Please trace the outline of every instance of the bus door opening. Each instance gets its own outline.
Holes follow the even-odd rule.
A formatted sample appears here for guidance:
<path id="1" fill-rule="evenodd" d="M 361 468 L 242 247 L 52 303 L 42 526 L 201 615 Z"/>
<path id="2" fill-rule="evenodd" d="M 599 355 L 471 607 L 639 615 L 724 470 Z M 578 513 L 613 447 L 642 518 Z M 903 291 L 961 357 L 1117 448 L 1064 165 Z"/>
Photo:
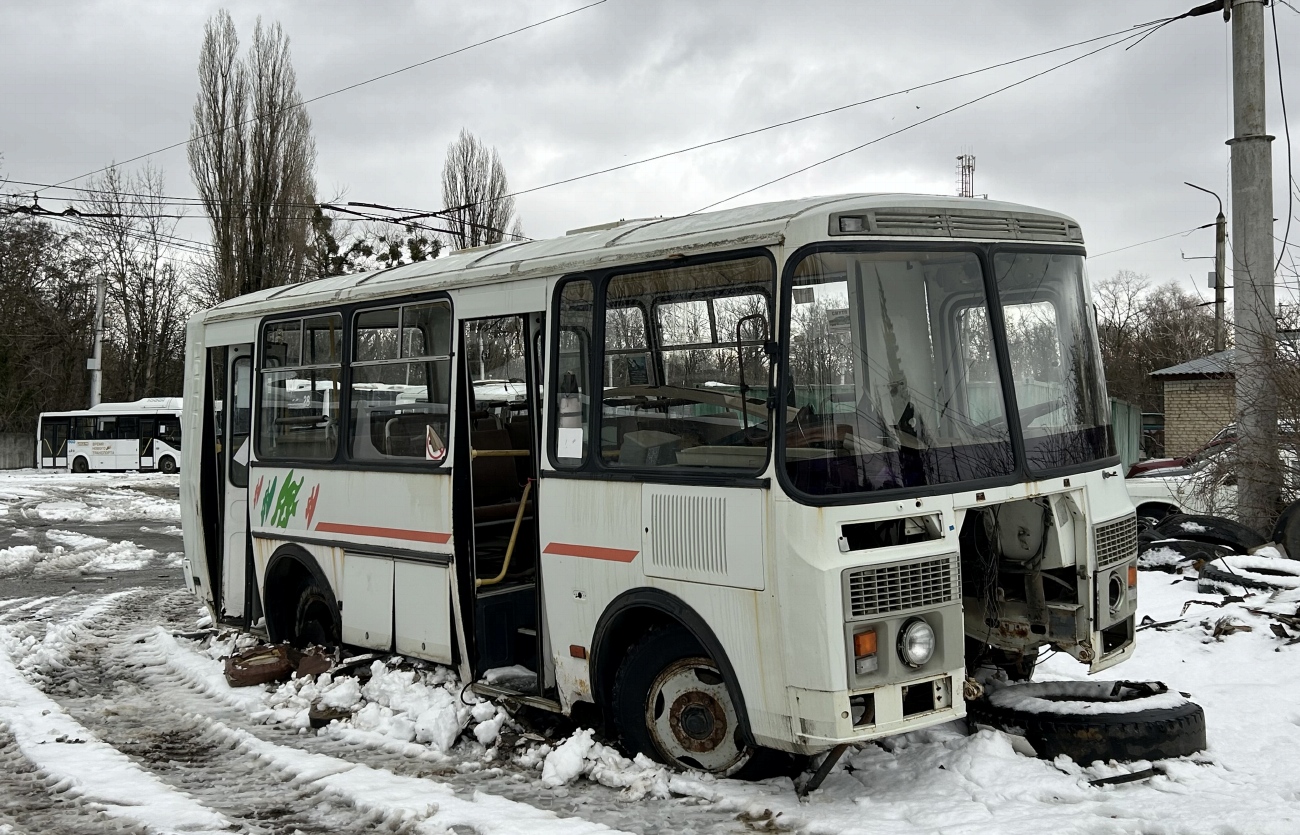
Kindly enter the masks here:
<path id="1" fill-rule="evenodd" d="M 240 344 L 209 349 L 205 415 L 204 447 L 200 477 L 202 510 L 207 548 L 208 578 L 212 585 L 213 602 L 222 620 L 252 623 L 262 612 L 255 592 L 248 515 L 248 465 L 251 412 L 252 344 Z"/>
<path id="2" fill-rule="evenodd" d="M 538 573 L 537 496 L 539 425 L 540 340 L 544 315 L 537 313 L 463 322 L 459 355 L 461 380 L 458 421 L 462 438 L 457 469 L 469 490 L 456 490 L 457 501 L 466 495 L 469 506 L 457 512 L 457 542 L 469 541 L 464 553 L 472 569 L 462 587 L 473 604 L 462 609 L 473 617 L 472 628 L 467 630 L 475 679 L 488 678 L 488 683 L 513 692 L 540 694 L 542 686 L 543 635 Z"/>
<path id="3" fill-rule="evenodd" d="M 157 419 L 150 417 L 141 417 L 139 425 L 139 465 L 141 469 L 151 468 L 154 466 L 155 458 L 154 440 L 157 433 Z"/>

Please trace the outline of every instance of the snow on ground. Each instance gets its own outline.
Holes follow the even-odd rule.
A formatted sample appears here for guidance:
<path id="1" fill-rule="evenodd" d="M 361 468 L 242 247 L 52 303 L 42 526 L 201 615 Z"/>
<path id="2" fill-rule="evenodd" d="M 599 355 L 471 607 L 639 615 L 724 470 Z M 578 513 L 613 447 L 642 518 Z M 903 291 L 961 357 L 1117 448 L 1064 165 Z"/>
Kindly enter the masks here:
<path id="1" fill-rule="evenodd" d="M 12 734 L 20 751 L 49 778 L 50 791 L 89 803 L 110 815 L 147 826 L 154 831 L 219 832 L 228 830 L 229 824 L 222 816 L 196 803 L 193 799 L 167 785 L 129 759 L 125 754 L 96 739 L 92 733 L 69 717 L 58 704 L 20 674 L 11 657 L 12 637 L 0 626 L 0 724 Z"/>
<path id="2" fill-rule="evenodd" d="M 113 542 L 72 534 L 66 537 L 77 544 L 68 546 L 58 545 L 47 551 L 33 545 L 23 545 L 0 549 L 0 578 L 29 572 L 37 576 L 74 573 L 86 574 L 138 570 L 160 562 L 165 565 L 179 564 L 176 554 L 160 555 L 155 550 L 142 548 L 129 541 Z M 50 532 L 56 535 L 63 532 Z"/>
<path id="3" fill-rule="evenodd" d="M 147 493 L 148 488 L 175 484 L 178 477 L 151 473 L 99 473 L 75 474 L 58 470 L 0 470 L 0 506 L 5 508 L 4 514 L 12 524 L 17 511 L 46 522 L 101 522 L 143 520 L 158 522 L 180 522 L 179 501 Z"/>
<path id="4" fill-rule="evenodd" d="M 130 624 L 125 636 L 94 629 L 98 618 L 136 592 L 92 596 L 76 617 L 60 616 L 63 596 L 0 601 L 0 728 L 13 736 L 17 748 L 48 777 L 49 791 L 69 795 L 155 831 L 220 829 L 227 820 L 97 737 L 93 723 L 79 724 L 44 689 L 62 681 L 54 695 L 75 691 L 67 678 L 85 654 L 111 650 L 112 663 L 157 671 L 242 721 L 203 718 L 227 748 L 266 771 L 266 792 L 309 789 L 386 827 L 425 831 L 580 833 L 609 830 L 583 816 L 584 804 L 614 800 L 640 809 L 651 832 L 668 809 L 699 816 L 701 830 L 908 834 L 919 833 L 1141 833 L 1145 835 L 1264 835 L 1300 832 L 1300 645 L 1277 635 L 1269 612 L 1291 616 L 1300 608 L 1300 591 L 1250 595 L 1238 600 L 1198 592 L 1192 576 L 1143 570 L 1139 575 L 1139 615 L 1144 621 L 1133 658 L 1099 678 L 1163 681 L 1205 707 L 1209 749 L 1192 757 L 1154 763 L 1079 763 L 1029 758 L 1013 736 L 956 722 L 851 749 L 813 796 L 801 802 L 788 778 L 753 783 L 671 772 L 641 756 L 631 761 L 587 729 L 550 741 L 528 734 L 499 705 L 464 691 L 452 670 L 385 657 L 352 671 L 251 688 L 230 688 L 222 674 L 222 658 L 245 640 L 229 635 L 194 641 L 148 621 Z M 83 505 L 82 523 L 106 507 L 159 529 L 175 519 L 175 502 L 140 491 L 159 476 L 103 478 L 29 472 L 0 475 L 0 521 L 13 526 L 16 516 L 42 524 L 44 543 L 0 548 L 0 578 L 39 570 L 76 572 L 156 558 L 131 544 L 51 525 L 48 514 Z M 454 787 L 448 775 L 490 774 L 509 773 L 522 782 L 512 798 Z M 1037 680 L 1091 681 L 1084 667 L 1063 654 L 1041 662 Z M 308 750 L 275 742 L 249 730 L 268 729 L 333 746 Z M 1094 786 L 1089 782 L 1153 766 L 1156 776 L 1127 784 Z M 419 767 L 401 772 L 358 755 L 378 750 Z M 326 727 L 312 728 L 312 707 L 340 711 Z M 563 798 L 572 817 L 559 817 L 546 807 Z"/>
<path id="5" fill-rule="evenodd" d="M 1197 593 L 1194 581 L 1165 573 L 1142 572 L 1139 587 L 1142 614 L 1165 626 L 1141 630 L 1136 656 L 1103 678 L 1166 681 L 1174 691 L 1186 692 L 1207 710 L 1209 750 L 1193 757 L 1159 763 L 1159 775 L 1144 782 L 1096 787 L 1088 781 L 1149 767 L 1149 763 L 1076 764 L 1064 758 L 1049 762 L 1022 755 L 1012 736 L 986 729 L 970 734 L 962 721 L 866 745 L 846 755 L 819 791 L 801 803 L 787 778 L 754 783 L 671 772 L 641 757 L 630 761 L 583 729 L 567 739 L 493 750 L 502 729 L 513 725 L 500 708 L 461 690 L 450 671 L 438 668 L 403 669 L 396 658 L 372 662 L 367 682 L 349 675 L 308 678 L 241 692 L 226 686 L 216 657 L 230 650 L 223 642 L 206 648 L 159 632 L 149 638 L 175 668 L 187 670 L 199 687 L 240 705 L 260 721 L 285 724 L 310 734 L 307 712 L 313 703 L 352 712 L 314 733 L 440 760 L 480 761 L 504 758 L 532 773 L 539 797 L 585 779 L 616 789 L 629 801 L 671 803 L 686 797 L 732 812 L 748 826 L 817 833 L 1008 833 L 1075 832 L 1185 835 L 1189 833 L 1294 833 L 1300 830 L 1300 771 L 1293 763 L 1300 736 L 1300 645 L 1289 646 L 1270 631 L 1266 610 L 1291 615 L 1300 603 L 1300 594 L 1258 595 L 1223 606 L 1223 596 Z M 1038 680 L 1089 680 L 1083 667 L 1065 656 L 1055 656 L 1041 665 Z M 278 768 L 314 773 L 316 767 L 273 758 Z M 1224 631 L 1223 623 L 1251 627 Z"/>

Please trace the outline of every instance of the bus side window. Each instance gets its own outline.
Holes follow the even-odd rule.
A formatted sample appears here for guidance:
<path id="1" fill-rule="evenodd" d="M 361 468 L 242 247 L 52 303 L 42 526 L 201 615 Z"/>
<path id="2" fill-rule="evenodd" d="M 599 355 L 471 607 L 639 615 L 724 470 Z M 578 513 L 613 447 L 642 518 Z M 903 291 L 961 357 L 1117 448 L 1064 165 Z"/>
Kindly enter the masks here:
<path id="1" fill-rule="evenodd" d="M 271 460 L 282 459 L 327 460 L 334 459 L 338 444 L 338 414 L 341 373 L 342 316 L 336 313 L 267 324 L 263 338 L 260 402 L 257 431 L 257 451 L 259 459 Z"/>
<path id="2" fill-rule="evenodd" d="M 353 320 L 349 402 L 350 416 L 349 456 L 355 460 L 398 460 L 407 463 L 417 459 L 437 466 L 445 459 L 449 441 L 449 415 L 451 360 L 451 308 L 446 301 L 360 311 Z"/>
<path id="3" fill-rule="evenodd" d="M 233 368 L 232 403 L 230 414 L 230 447 L 231 451 L 230 474 L 230 483 L 237 487 L 248 487 L 248 456 L 245 447 L 249 441 L 252 397 L 251 390 L 251 357 L 241 357 L 235 360 Z M 179 447 L 179 437 L 174 445 Z"/>
<path id="4" fill-rule="evenodd" d="M 572 469 L 581 467 L 585 460 L 590 439 L 590 368 L 589 363 L 594 303 L 594 291 L 590 280 L 580 279 L 564 283 L 560 293 L 556 335 L 554 395 L 549 397 L 552 411 L 549 423 L 555 427 L 551 458 L 557 468 Z"/>

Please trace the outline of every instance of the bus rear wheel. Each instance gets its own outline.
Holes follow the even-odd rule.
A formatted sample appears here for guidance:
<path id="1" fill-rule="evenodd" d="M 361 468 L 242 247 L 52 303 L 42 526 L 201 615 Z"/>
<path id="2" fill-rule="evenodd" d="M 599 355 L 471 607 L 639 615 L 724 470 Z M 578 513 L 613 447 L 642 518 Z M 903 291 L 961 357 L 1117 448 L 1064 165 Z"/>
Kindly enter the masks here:
<path id="1" fill-rule="evenodd" d="M 72 464 L 72 472 L 82 474 L 89 472 L 89 467 L 87 459 L 79 456 L 80 457 L 75 458 Z"/>
<path id="2" fill-rule="evenodd" d="M 339 646 L 341 642 L 338 613 L 336 605 L 327 592 L 314 582 L 309 582 L 302 588 L 295 613 L 293 631 L 289 642 L 297 647 L 320 646 L 330 648 Z"/>
<path id="3" fill-rule="evenodd" d="M 165 474 L 174 474 L 177 470 L 177 466 L 175 460 L 169 456 L 164 456 L 159 462 L 158 467 L 161 472 Z"/>
<path id="4" fill-rule="evenodd" d="M 630 649 L 618 671 L 613 691 L 613 712 L 625 744 L 631 753 L 643 753 L 654 759 L 680 769 L 702 770 L 721 776 L 732 776 L 746 767 L 756 751 L 745 743 L 735 705 L 716 663 L 703 652 L 693 637 L 682 628 L 652 630 Z"/>

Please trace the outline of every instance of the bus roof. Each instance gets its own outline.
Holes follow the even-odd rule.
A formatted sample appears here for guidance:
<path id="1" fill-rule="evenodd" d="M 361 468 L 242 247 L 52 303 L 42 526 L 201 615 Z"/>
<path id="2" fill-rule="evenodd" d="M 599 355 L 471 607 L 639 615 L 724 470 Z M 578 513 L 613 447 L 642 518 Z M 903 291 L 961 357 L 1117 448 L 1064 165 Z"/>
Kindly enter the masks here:
<path id="1" fill-rule="evenodd" d="M 557 275 L 676 256 L 783 243 L 787 230 L 801 221 L 821 228 L 804 230 L 812 236 L 826 236 L 821 219 L 844 212 L 859 212 L 871 218 L 860 238 L 923 239 L 937 237 L 977 240 L 1027 240 L 1083 245 L 1077 222 L 1065 215 L 1024 205 L 982 199 L 909 194 L 859 194 L 802 198 L 677 217 L 630 220 L 576 230 L 561 238 L 520 242 L 506 242 L 459 251 L 452 255 L 374 272 L 343 275 L 272 288 L 231 299 L 197 315 L 201 321 L 240 318 L 284 310 L 530 277 Z"/>
<path id="2" fill-rule="evenodd" d="M 121 415 L 155 413 L 180 413 L 182 409 L 183 397 L 153 397 L 130 402 L 112 403 L 101 403 L 89 409 L 52 412 L 43 412 L 40 417 L 90 416 Z"/>

